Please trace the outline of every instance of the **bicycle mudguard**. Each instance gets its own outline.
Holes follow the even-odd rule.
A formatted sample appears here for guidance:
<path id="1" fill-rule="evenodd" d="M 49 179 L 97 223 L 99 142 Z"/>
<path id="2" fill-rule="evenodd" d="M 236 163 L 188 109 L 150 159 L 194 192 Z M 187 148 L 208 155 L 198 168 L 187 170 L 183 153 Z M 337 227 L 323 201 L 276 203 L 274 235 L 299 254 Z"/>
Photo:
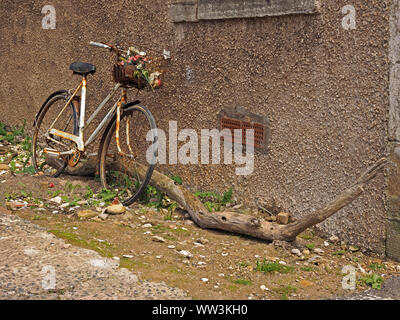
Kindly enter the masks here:
<path id="1" fill-rule="evenodd" d="M 43 104 L 39 110 L 36 114 L 34 120 L 33 127 L 36 127 L 37 120 L 39 116 L 39 115 L 42 111 L 47 103 L 54 97 L 60 94 L 68 94 L 69 92 L 65 90 L 61 90 L 56 92 L 55 92 L 50 95 Z M 73 100 L 73 101 L 76 100 L 79 104 L 80 100 L 80 96 L 75 96 Z M 77 114 L 79 117 L 79 106 L 78 104 Z M 75 107 L 76 109 L 76 106 Z"/>
<path id="2" fill-rule="evenodd" d="M 34 121 L 33 126 L 36 127 L 37 120 L 39 115 L 44 108 L 47 103 L 55 96 L 60 94 L 64 94 L 69 92 L 65 90 L 61 90 L 56 92 L 55 92 L 50 95 L 43 104 L 37 113 L 36 113 Z"/>
<path id="3" fill-rule="evenodd" d="M 116 120 L 116 113 L 115 113 L 107 125 L 104 131 L 99 144 L 99 150 L 97 158 L 96 173 L 96 175 L 99 171 L 100 159 L 100 149 L 102 148 L 106 134 L 105 134 L 110 128 Z M 124 109 L 126 109 L 132 106 L 140 104 L 141 102 L 140 100 L 136 100 L 132 102 L 129 102 L 122 107 Z"/>
<path id="4" fill-rule="evenodd" d="M 124 109 L 126 109 L 134 105 L 137 105 L 141 103 L 141 101 L 140 100 L 136 100 L 132 102 L 129 102 L 122 107 Z M 105 130 L 103 131 L 106 132 L 107 132 L 112 124 L 116 121 L 116 115 L 115 113 L 107 125 Z M 100 145 L 101 147 L 103 143 L 105 138 L 105 134 L 104 133 L 101 139 L 99 147 Z"/>

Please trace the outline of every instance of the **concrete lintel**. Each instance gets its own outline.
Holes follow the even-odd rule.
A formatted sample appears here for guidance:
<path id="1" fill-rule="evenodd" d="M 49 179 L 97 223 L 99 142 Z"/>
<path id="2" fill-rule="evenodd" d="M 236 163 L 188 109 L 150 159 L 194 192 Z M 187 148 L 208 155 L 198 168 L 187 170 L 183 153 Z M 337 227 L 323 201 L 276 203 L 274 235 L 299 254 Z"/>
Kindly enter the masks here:
<path id="1" fill-rule="evenodd" d="M 202 20 L 227 19 L 234 18 L 248 18 L 255 17 L 276 16 L 294 14 L 312 14 L 318 12 L 319 0 L 227 0 L 223 1 L 217 0 L 173 0 L 171 6 L 171 17 L 173 22 L 192 22 Z"/>
<path id="2" fill-rule="evenodd" d="M 294 14 L 310 14 L 315 13 L 317 8 L 315 0 L 235 0 L 223 1 L 223 2 L 216 0 L 199 0 L 198 19 L 202 20 L 217 19 L 242 18 L 276 16 Z"/>
<path id="3" fill-rule="evenodd" d="M 170 12 L 172 21 L 175 22 L 194 22 L 198 21 L 197 15 L 198 7 L 198 0 L 174 0 L 171 4 Z"/>

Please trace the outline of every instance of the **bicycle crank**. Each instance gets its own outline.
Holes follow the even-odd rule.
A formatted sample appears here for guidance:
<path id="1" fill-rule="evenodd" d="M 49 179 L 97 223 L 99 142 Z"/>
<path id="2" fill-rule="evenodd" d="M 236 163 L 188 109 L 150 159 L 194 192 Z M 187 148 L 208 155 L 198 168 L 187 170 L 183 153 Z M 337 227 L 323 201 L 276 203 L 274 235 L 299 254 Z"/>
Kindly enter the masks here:
<path id="1" fill-rule="evenodd" d="M 71 167 L 75 167 L 78 163 L 80 160 L 82 153 L 82 152 L 77 149 L 75 149 L 72 155 L 69 157 L 68 164 Z"/>

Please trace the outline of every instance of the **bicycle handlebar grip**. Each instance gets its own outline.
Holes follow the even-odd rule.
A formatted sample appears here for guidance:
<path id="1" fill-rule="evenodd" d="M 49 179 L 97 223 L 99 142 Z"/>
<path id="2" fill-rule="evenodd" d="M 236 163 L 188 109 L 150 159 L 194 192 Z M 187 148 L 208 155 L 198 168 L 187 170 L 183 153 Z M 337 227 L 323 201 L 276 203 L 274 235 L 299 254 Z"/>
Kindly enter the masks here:
<path id="1" fill-rule="evenodd" d="M 105 44 L 91 41 L 89 44 L 92 46 L 98 47 L 106 49 L 110 49 L 111 47 Z"/>

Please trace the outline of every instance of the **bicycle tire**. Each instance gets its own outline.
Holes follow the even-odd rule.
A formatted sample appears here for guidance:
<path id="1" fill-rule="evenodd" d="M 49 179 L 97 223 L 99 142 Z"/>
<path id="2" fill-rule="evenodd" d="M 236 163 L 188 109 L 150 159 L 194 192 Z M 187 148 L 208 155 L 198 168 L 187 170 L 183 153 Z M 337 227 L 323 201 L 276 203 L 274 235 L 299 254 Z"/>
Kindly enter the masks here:
<path id="1" fill-rule="evenodd" d="M 45 143 L 48 147 L 52 147 L 49 140 L 40 135 L 40 131 L 45 125 L 43 122 L 47 114 L 48 115 L 49 123 L 55 120 L 54 114 L 58 114 L 55 109 L 56 103 L 60 102 L 60 105 L 65 105 L 69 98 L 69 95 L 67 91 L 58 91 L 49 96 L 49 97 L 43 105 L 36 117 L 34 125 L 34 132 L 32 138 L 32 164 L 36 172 L 39 173 L 42 168 L 43 163 L 39 164 L 39 158 L 43 156 L 38 149 L 39 143 L 44 145 Z M 73 103 L 71 101 L 69 111 L 70 117 L 64 117 L 61 121 L 67 120 L 67 125 L 65 126 L 58 122 L 55 124 L 60 126 L 55 128 L 76 135 L 78 134 L 78 113 Z M 67 161 L 60 161 L 60 166 L 54 169 L 57 171 L 49 175 L 57 177 L 63 172 L 67 165 Z M 50 111 L 53 111 L 53 115 Z"/>
<path id="2" fill-rule="evenodd" d="M 131 117 L 136 113 L 143 115 L 146 119 L 149 127 L 146 126 L 147 132 L 151 132 L 151 139 L 147 140 L 154 148 L 145 150 L 150 154 L 151 159 L 145 164 L 137 159 L 137 155 L 130 153 L 134 158 L 131 165 L 135 166 L 134 172 L 136 172 L 137 178 L 134 182 L 135 186 L 135 190 L 128 189 L 132 194 L 129 196 L 128 190 L 122 191 L 127 193 L 127 197 L 123 197 L 119 194 L 119 199 L 123 205 L 128 206 L 137 201 L 144 191 L 150 181 L 156 163 L 157 151 L 154 146 L 158 138 L 156 130 L 157 129 L 155 120 L 148 108 L 139 104 L 138 106 L 136 102 L 132 102 L 125 105 L 121 117 L 121 124 L 120 128 L 122 128 L 124 121 Z M 101 183 L 104 189 L 110 190 L 109 185 L 110 179 L 106 176 L 113 170 L 107 169 L 107 156 L 110 156 L 114 157 L 114 163 L 117 162 L 115 158 L 119 157 L 124 159 L 121 161 L 129 161 L 128 158 L 119 154 L 115 146 L 111 148 L 110 145 L 111 139 L 116 131 L 116 116 L 110 122 L 103 135 L 102 142 L 100 145 L 99 152 L 100 157 L 99 162 L 99 171 Z M 142 168 L 146 165 L 146 173 L 144 177 L 140 178 L 136 166 L 140 166 Z M 130 181 L 131 184 L 133 178 L 130 170 L 129 172 L 129 176 L 125 170 L 120 169 L 121 171 L 117 174 L 124 174 L 129 177 Z M 143 147 L 134 148 L 142 155 Z M 145 121 L 138 122 L 134 123 L 143 127 Z M 137 184 L 137 180 L 141 180 L 139 187 Z M 137 139 L 134 141 L 136 142 L 135 146 L 139 145 Z M 124 143 L 121 143 L 121 148 L 124 148 Z M 128 179 L 125 176 L 119 180 Z"/>

